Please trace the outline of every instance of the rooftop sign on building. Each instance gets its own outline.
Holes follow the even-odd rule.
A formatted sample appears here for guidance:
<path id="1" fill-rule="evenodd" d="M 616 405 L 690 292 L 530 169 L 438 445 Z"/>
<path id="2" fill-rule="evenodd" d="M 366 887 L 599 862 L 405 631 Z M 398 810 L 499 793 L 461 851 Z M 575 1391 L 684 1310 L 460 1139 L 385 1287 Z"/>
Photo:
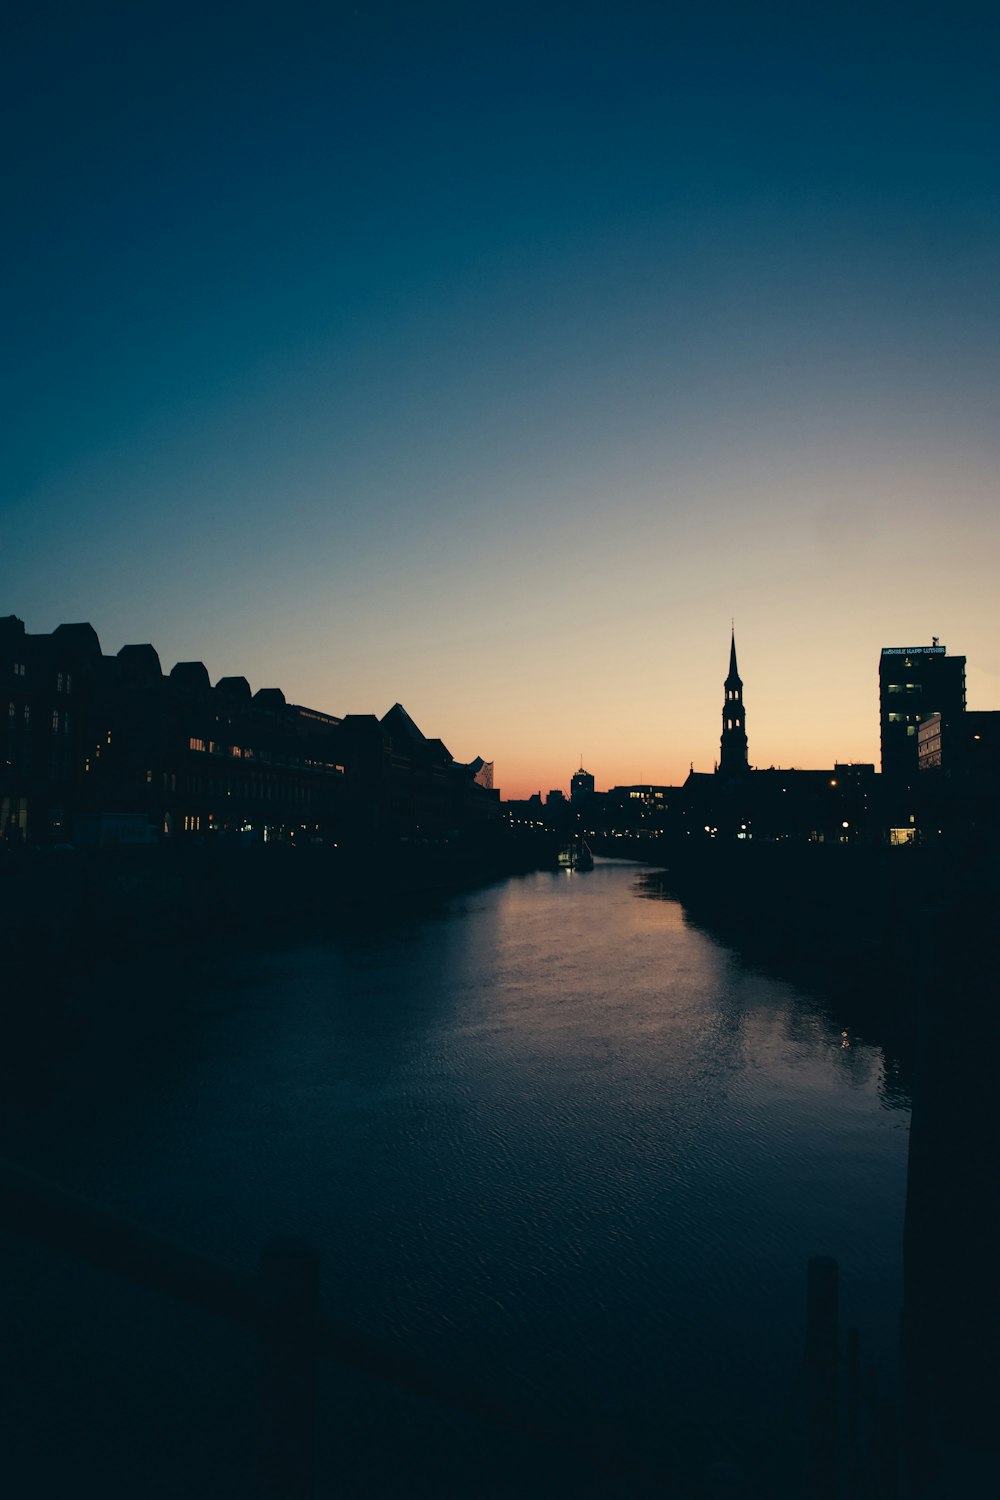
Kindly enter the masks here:
<path id="1" fill-rule="evenodd" d="M 931 646 L 909 647 L 887 647 L 881 649 L 881 656 L 893 656 L 897 655 L 908 656 L 931 654 L 946 655 L 946 647 L 935 644 Z"/>

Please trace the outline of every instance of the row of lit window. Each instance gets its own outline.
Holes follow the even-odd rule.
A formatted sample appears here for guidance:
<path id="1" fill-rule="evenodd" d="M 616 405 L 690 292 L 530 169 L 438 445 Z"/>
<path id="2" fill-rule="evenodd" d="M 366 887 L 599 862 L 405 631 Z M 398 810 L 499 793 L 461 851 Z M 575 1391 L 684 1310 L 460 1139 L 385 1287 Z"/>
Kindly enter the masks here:
<path id="1" fill-rule="evenodd" d="M 294 757 L 274 757 L 267 752 L 256 752 L 249 747 L 228 746 L 220 742 L 208 741 L 198 737 L 189 737 L 189 748 L 196 752 L 228 755 L 234 758 L 255 759 L 266 764 L 273 764 L 295 768 L 304 768 L 331 771 L 338 775 L 344 775 L 345 767 L 341 764 Z"/>
<path id="2" fill-rule="evenodd" d="M 254 753 L 252 749 L 228 745 L 222 742 L 208 741 L 198 737 L 189 737 L 189 748 L 195 752 L 227 755 L 236 758 L 254 759 Z"/>
<path id="3" fill-rule="evenodd" d="M 70 714 L 66 711 L 53 710 L 51 721 L 51 727 L 54 732 L 58 732 L 61 726 L 64 733 L 68 733 L 70 725 Z M 17 707 L 11 700 L 8 704 L 8 720 L 16 719 Z M 25 704 L 23 708 L 23 721 L 25 725 L 30 724 L 31 717 L 29 705 Z"/>

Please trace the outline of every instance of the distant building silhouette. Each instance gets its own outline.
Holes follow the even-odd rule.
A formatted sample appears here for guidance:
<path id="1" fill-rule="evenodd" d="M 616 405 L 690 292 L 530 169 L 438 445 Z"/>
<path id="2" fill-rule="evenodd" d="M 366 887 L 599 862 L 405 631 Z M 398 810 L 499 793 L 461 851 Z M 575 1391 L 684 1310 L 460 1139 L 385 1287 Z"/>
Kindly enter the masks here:
<path id="1" fill-rule="evenodd" d="M 489 790 L 494 790 L 494 762 L 484 760 L 479 756 L 469 765 L 474 772 L 474 778 L 477 784 Z"/>
<path id="2" fill-rule="evenodd" d="M 949 719 L 940 714 L 931 715 L 918 724 L 918 773 L 914 799 L 920 839 L 933 842 L 942 837 L 968 837 L 978 832 L 995 839 L 1000 825 L 1000 711 L 965 711 Z"/>
<path id="3" fill-rule="evenodd" d="M 936 639 L 930 647 L 882 647 L 879 665 L 879 685 L 881 768 L 883 775 L 898 787 L 912 785 L 918 769 L 918 734 L 920 724 L 935 713 L 951 723 L 966 710 L 965 656 L 949 656 Z"/>
<path id="4" fill-rule="evenodd" d="M 741 776 L 749 772 L 748 749 L 743 700 L 743 684 L 738 671 L 734 629 L 731 636 L 731 647 L 729 669 L 724 685 L 723 725 L 721 739 L 719 774 L 725 776 Z"/>
<path id="5" fill-rule="evenodd" d="M 644 783 L 614 786 L 603 796 L 600 812 L 604 830 L 613 835 L 638 835 L 658 837 L 664 834 L 676 819 L 684 800 L 681 790 L 675 787 Z"/>
<path id="6" fill-rule="evenodd" d="M 595 777 L 581 766 L 571 778 L 570 791 L 570 796 L 572 804 L 578 804 L 583 800 L 594 795 L 595 787 Z"/>
<path id="7" fill-rule="evenodd" d="M 739 674 L 733 631 L 728 674 L 725 680 L 720 762 L 713 775 L 691 771 L 685 783 L 683 803 L 676 823 L 687 837 L 699 839 L 856 843 L 871 840 L 878 822 L 875 765 L 838 763 L 829 769 L 811 770 L 773 768 L 754 770 L 749 767 L 742 680 Z"/>

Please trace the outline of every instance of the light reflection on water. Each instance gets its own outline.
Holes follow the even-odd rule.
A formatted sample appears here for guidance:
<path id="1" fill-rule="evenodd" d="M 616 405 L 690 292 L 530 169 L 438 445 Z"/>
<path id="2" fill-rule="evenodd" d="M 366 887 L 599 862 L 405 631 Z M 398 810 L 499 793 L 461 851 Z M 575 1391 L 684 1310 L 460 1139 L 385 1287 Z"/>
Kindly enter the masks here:
<path id="1" fill-rule="evenodd" d="M 639 899 L 637 869 L 600 862 L 592 873 L 533 875 L 450 901 L 442 913 L 356 931 L 350 937 L 231 961 L 228 989 L 207 988 L 203 1026 L 162 1043 L 170 1066 L 151 1063 L 143 1087 L 106 1102 L 67 1139 L 55 1130 L 38 1156 L 51 1175 L 183 1241 L 247 1265 L 269 1234 L 291 1231 L 323 1246 L 329 1310 L 426 1361 L 687 1475 L 720 1453 L 759 1469 L 792 1397 L 801 1349 L 805 1259 L 820 1252 L 840 1260 L 846 1321 L 861 1327 L 867 1356 L 891 1374 L 899 1296 L 907 1114 L 880 1093 L 881 1053 L 863 1042 L 847 1048 L 820 1008 L 789 986 L 743 968 L 733 954 L 687 924 L 676 901 Z M 508 1494 L 515 1481 L 488 1439 L 332 1376 L 329 1398 L 369 1457 L 346 1493 Z M 540 1464 L 536 1486 L 518 1462 L 517 1493 L 553 1494 L 552 1472 Z M 247 1397 L 220 1344 L 213 1396 L 220 1381 Z M 408 1434 L 394 1457 L 389 1431 Z M 491 1479 L 475 1467 L 489 1450 Z"/>

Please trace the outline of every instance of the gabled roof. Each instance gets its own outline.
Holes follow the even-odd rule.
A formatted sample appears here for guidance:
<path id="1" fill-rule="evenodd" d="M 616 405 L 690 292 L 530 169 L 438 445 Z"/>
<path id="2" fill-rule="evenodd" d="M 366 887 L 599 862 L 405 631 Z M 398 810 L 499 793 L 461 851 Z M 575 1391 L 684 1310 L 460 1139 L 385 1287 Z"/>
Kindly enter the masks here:
<path id="1" fill-rule="evenodd" d="M 117 654 L 117 660 L 124 680 L 133 686 L 148 685 L 162 680 L 163 675 L 160 660 L 154 647 L 148 643 L 142 644 L 129 644 L 122 647 Z"/>
<path id="2" fill-rule="evenodd" d="M 250 703 L 252 695 L 249 682 L 245 677 L 241 676 L 222 677 L 216 684 L 216 691 L 226 702 L 234 704 Z"/>
<path id="3" fill-rule="evenodd" d="M 401 704 L 397 703 L 383 716 L 381 722 L 383 729 L 395 738 L 408 741 L 412 743 L 422 745 L 426 743 L 424 736 Z"/>
<path id="4" fill-rule="evenodd" d="M 87 622 L 65 623 L 58 625 L 52 635 L 53 642 L 61 648 L 69 649 L 78 656 L 99 657 L 101 653 L 100 641 L 93 626 Z"/>
<path id="5" fill-rule="evenodd" d="M 210 690 L 211 684 L 207 669 L 201 661 L 177 662 L 169 674 L 170 680 L 182 689 L 193 692 L 206 692 Z"/>
<path id="6" fill-rule="evenodd" d="M 283 691 L 278 688 L 260 688 L 253 696 L 253 703 L 255 707 L 267 712 L 277 713 L 286 706 L 286 700 Z"/>
<path id="7" fill-rule="evenodd" d="M 343 718 L 339 727 L 346 734 L 353 737 L 366 736 L 371 737 L 377 732 L 380 742 L 385 738 L 381 723 L 375 714 L 347 714 Z"/>

